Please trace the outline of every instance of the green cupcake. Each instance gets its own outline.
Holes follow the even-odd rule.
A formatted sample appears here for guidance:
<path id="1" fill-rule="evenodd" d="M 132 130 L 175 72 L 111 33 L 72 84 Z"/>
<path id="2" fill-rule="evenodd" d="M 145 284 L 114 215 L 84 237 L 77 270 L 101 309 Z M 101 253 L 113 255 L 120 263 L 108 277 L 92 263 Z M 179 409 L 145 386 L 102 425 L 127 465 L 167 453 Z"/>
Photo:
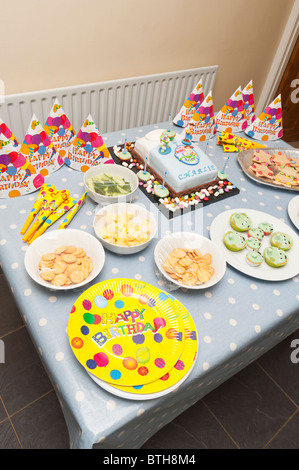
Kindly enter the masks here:
<path id="1" fill-rule="evenodd" d="M 264 237 L 264 231 L 259 228 L 250 228 L 248 231 L 248 237 L 259 238 L 257 239 L 262 240 Z"/>
<path id="2" fill-rule="evenodd" d="M 233 232 L 234 231 L 230 231 L 224 234 L 223 241 L 226 247 L 231 251 L 237 252 L 242 250 L 245 248 L 246 244 L 246 240 L 244 236 L 239 233 Z"/>
<path id="3" fill-rule="evenodd" d="M 233 213 L 230 218 L 230 223 L 232 227 L 235 231 L 242 232 L 248 231 L 251 227 L 252 225 L 251 219 L 244 213 Z"/>
<path id="4" fill-rule="evenodd" d="M 263 261 L 263 257 L 260 252 L 252 250 L 246 254 L 246 259 L 247 263 L 251 266 L 257 267 L 261 265 Z"/>
<path id="5" fill-rule="evenodd" d="M 270 246 L 272 247 L 267 247 L 264 251 L 263 255 L 266 262 L 269 266 L 276 268 L 284 266 L 287 264 L 288 258 L 284 250 L 274 246 Z"/>
<path id="6" fill-rule="evenodd" d="M 264 231 L 264 235 L 270 235 L 273 231 L 273 225 L 270 223 L 266 221 L 259 223 L 258 228 L 259 228 Z"/>
<path id="7" fill-rule="evenodd" d="M 256 250 L 256 251 L 260 249 L 261 245 L 261 240 L 255 237 L 249 237 L 246 241 L 246 248 L 249 250 Z"/>
<path id="8" fill-rule="evenodd" d="M 270 238 L 270 242 L 272 246 L 279 248 L 285 251 L 289 250 L 292 246 L 293 245 L 293 241 L 292 237 L 285 233 L 281 232 L 273 232 Z"/>

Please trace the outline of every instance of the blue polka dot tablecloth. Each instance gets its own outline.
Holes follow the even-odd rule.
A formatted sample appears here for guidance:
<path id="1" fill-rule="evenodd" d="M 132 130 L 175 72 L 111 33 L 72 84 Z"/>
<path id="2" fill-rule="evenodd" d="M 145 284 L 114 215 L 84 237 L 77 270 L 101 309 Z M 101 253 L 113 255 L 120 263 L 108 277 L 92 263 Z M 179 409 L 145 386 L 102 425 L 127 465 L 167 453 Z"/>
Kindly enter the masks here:
<path id="1" fill-rule="evenodd" d="M 201 290 L 175 289 L 158 275 L 154 260 L 154 249 L 160 238 L 171 232 L 199 230 L 203 236 L 209 237 L 210 225 L 216 216 L 228 209 L 241 208 L 263 211 L 283 221 L 296 231 L 287 212 L 288 203 L 297 193 L 256 183 L 247 177 L 238 164 L 236 154 L 232 154 L 226 171 L 232 183 L 240 189 L 239 194 L 169 220 L 156 208 L 151 208 L 159 224 L 158 235 L 144 251 L 130 256 L 119 256 L 106 250 L 106 261 L 103 269 L 93 283 L 118 278 L 127 278 L 141 280 L 169 292 L 187 308 L 196 325 L 199 343 L 197 358 L 191 373 L 183 383 L 169 394 L 152 400 L 127 400 L 102 389 L 87 373 L 74 356 L 69 343 L 67 331 L 69 314 L 74 303 L 86 288 L 64 291 L 53 291 L 36 284 L 27 274 L 24 264 L 24 256 L 28 246 L 22 240 L 20 231 L 34 203 L 37 193 L 13 199 L 0 199 L 0 258 L 3 271 L 11 288 L 19 309 L 47 371 L 55 387 L 69 430 L 70 448 L 132 449 L 141 447 L 146 440 L 212 390 L 282 340 L 299 326 L 299 276 L 280 282 L 263 281 L 244 274 L 228 265 L 224 276 L 219 283 L 210 288 Z M 84 191 L 83 174 L 67 167 L 63 167 L 47 179 L 59 189 L 68 189 L 73 197 L 80 197 Z M 169 123 L 110 133 L 103 136 L 107 147 L 123 144 L 126 139 L 132 142 L 155 128 L 165 128 Z M 97 206 L 89 198 L 68 227 L 93 233 L 93 220 Z M 205 150 L 220 170 L 224 166 L 227 156 L 221 146 L 216 146 L 216 137 L 205 143 Z M 147 207 L 151 202 L 140 190 L 135 201 Z M 59 226 L 59 220 L 48 229 L 53 230 Z M 280 140 L 279 147 L 290 147 Z M 271 147 L 277 147 L 277 142 L 272 142 Z"/>

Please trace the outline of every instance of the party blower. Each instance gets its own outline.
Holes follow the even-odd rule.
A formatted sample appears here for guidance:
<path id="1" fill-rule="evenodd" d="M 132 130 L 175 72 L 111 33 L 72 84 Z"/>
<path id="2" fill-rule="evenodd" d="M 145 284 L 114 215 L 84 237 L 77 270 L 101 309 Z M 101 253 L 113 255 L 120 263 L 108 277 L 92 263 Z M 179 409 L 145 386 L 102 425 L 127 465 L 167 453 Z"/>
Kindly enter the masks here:
<path id="1" fill-rule="evenodd" d="M 40 189 L 39 193 L 34 204 L 28 217 L 26 220 L 24 225 L 20 233 L 25 234 L 27 230 L 42 207 L 44 202 L 49 198 L 52 197 L 56 197 L 58 191 L 56 189 L 54 185 L 44 184 Z"/>
<path id="2" fill-rule="evenodd" d="M 72 208 L 64 219 L 62 223 L 58 228 L 59 229 L 65 229 L 69 224 L 73 218 L 84 204 L 87 197 L 87 192 L 85 192 Z"/>
<path id="3" fill-rule="evenodd" d="M 54 196 L 46 194 L 44 200 L 43 198 L 43 203 L 36 220 L 31 227 L 23 237 L 23 241 L 26 242 L 32 237 L 34 233 L 43 223 L 65 200 L 69 198 L 70 194 L 69 190 L 63 190 L 56 192 L 58 193 Z"/>
<path id="4" fill-rule="evenodd" d="M 28 244 L 30 244 L 37 238 L 41 235 L 54 223 L 77 204 L 77 201 L 71 197 L 69 197 L 69 198 L 62 202 L 60 206 L 54 210 L 38 229 L 33 233 L 32 237 L 28 240 Z"/>

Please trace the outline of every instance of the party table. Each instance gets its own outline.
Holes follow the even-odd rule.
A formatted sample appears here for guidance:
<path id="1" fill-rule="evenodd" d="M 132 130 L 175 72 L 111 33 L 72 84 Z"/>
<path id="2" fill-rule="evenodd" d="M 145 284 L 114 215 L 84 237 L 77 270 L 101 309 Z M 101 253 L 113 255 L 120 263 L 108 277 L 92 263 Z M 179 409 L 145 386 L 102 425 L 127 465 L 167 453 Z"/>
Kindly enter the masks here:
<path id="1" fill-rule="evenodd" d="M 107 250 L 104 268 L 92 283 L 97 283 L 108 279 L 127 278 L 144 281 L 164 291 L 168 291 L 184 305 L 192 316 L 196 326 L 199 344 L 197 357 L 191 373 L 183 383 L 169 394 L 150 400 L 130 400 L 119 397 L 101 388 L 87 373 L 77 360 L 71 349 L 67 332 L 68 321 L 72 305 L 87 287 L 66 291 L 51 290 L 37 284 L 28 276 L 24 264 L 24 255 L 28 247 L 22 240 L 20 231 L 34 203 L 37 193 L 11 199 L 0 199 L 0 258 L 3 270 L 29 332 L 59 398 L 69 431 L 71 448 L 130 449 L 139 448 L 156 432 L 223 382 L 273 347 L 299 327 L 299 276 L 279 282 L 262 280 L 245 274 L 228 265 L 221 281 L 208 289 L 193 290 L 173 287 L 158 274 L 154 259 L 154 249 L 159 240 L 169 233 L 181 231 L 190 232 L 194 230 L 208 238 L 213 218 L 229 209 L 240 208 L 262 211 L 284 221 L 293 230 L 297 230 L 289 217 L 287 208 L 290 200 L 296 196 L 295 192 L 259 184 L 247 177 L 238 164 L 236 154 L 231 154 L 226 170 L 230 179 L 240 190 L 239 194 L 184 214 L 170 220 L 156 208 L 140 190 L 135 202 L 151 209 L 159 225 L 157 236 L 144 251 L 128 256 L 114 254 Z M 64 166 L 47 178 L 47 182 L 54 184 L 58 189 L 68 189 L 73 197 L 79 198 L 84 191 L 83 173 Z M 166 128 L 169 124 L 158 124 L 106 134 L 103 138 L 107 147 L 123 144 L 126 139 L 132 142 L 155 128 Z M 89 197 L 85 204 L 68 227 L 93 233 L 93 220 L 97 206 Z M 220 170 L 225 163 L 227 156 L 213 138 L 202 146 Z M 52 230 L 58 228 L 59 220 L 48 229 Z M 291 147 L 280 140 L 279 147 Z M 277 142 L 271 142 L 268 146 L 277 147 Z"/>

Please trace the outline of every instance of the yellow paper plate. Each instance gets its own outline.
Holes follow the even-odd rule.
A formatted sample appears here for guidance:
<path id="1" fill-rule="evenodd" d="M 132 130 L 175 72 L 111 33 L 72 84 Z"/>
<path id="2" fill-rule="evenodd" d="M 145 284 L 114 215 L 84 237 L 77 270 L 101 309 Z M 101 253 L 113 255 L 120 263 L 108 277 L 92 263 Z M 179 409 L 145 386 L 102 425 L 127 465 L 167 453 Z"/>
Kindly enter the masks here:
<path id="1" fill-rule="evenodd" d="M 130 279 L 113 279 L 93 285 L 82 294 L 74 304 L 69 317 L 68 332 L 71 347 L 77 359 L 85 369 L 100 379 L 109 383 L 124 386 L 137 386 L 152 382 L 163 376 L 176 364 L 183 350 L 185 333 L 183 321 L 173 302 L 166 294 L 155 287 L 143 282 Z"/>
<path id="2" fill-rule="evenodd" d="M 142 400 L 158 398 L 174 390 L 184 382 L 189 375 L 193 368 L 197 354 L 198 348 L 198 337 L 196 327 L 192 317 L 184 306 L 176 299 L 174 299 L 174 306 L 179 313 L 183 321 L 185 332 L 185 337 L 183 350 L 181 356 L 171 370 L 163 376 L 154 382 L 143 385 L 126 387 L 127 386 L 119 386 L 110 384 L 101 380 L 89 373 L 92 379 L 100 386 L 107 391 L 120 397 L 135 400 Z"/>

